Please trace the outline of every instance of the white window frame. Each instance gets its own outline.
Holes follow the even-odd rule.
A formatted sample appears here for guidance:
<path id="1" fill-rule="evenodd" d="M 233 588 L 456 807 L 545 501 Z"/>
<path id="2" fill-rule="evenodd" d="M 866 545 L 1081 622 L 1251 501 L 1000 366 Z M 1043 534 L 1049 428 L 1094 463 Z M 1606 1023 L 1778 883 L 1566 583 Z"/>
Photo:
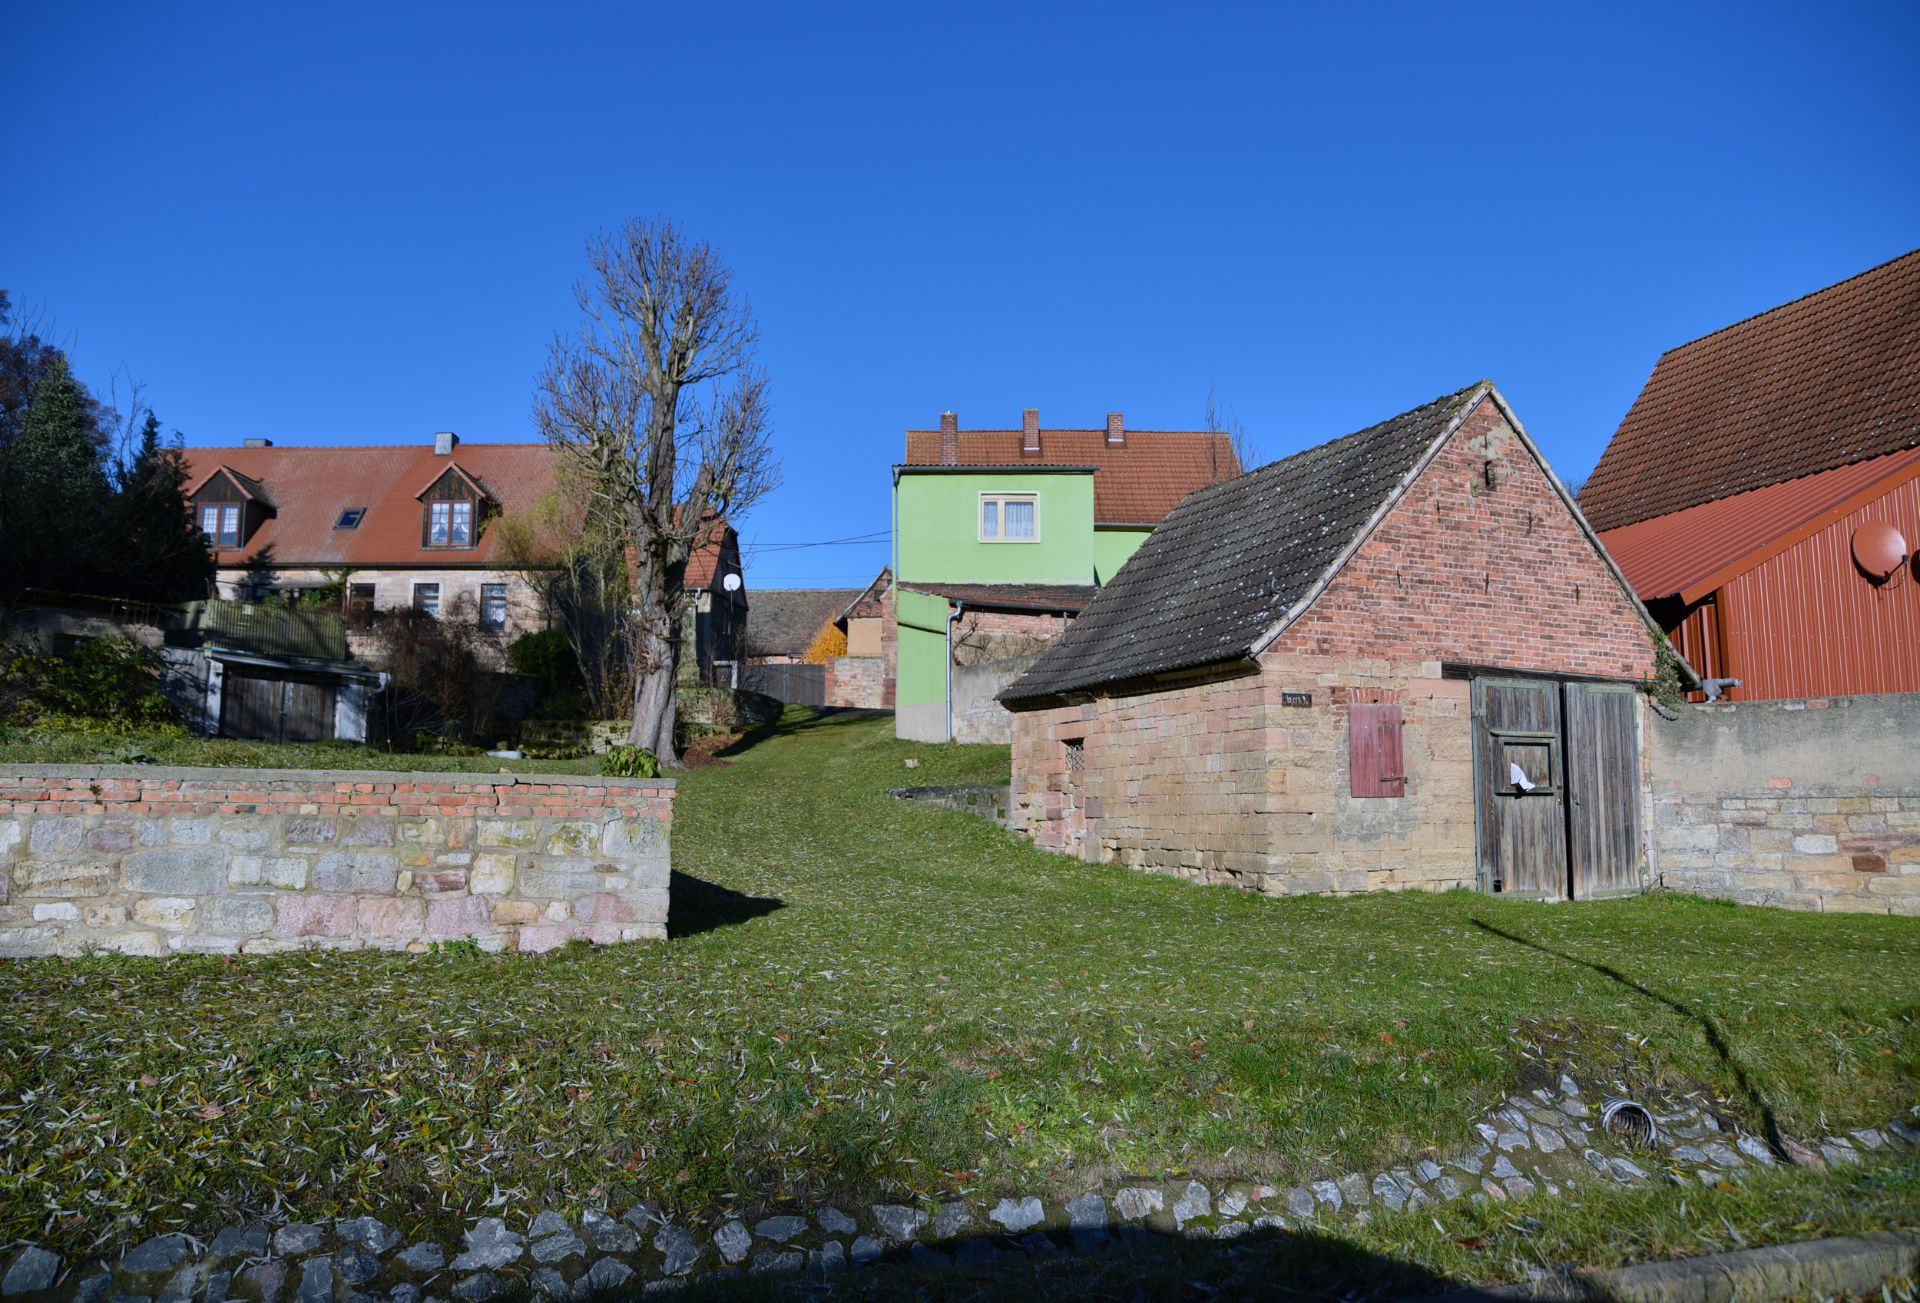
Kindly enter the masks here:
<path id="1" fill-rule="evenodd" d="M 977 496 L 975 519 L 977 540 L 982 543 L 997 544 L 1033 544 L 1041 541 L 1042 531 L 1040 496 L 1038 490 L 1010 490 L 982 491 Z M 1005 504 L 1010 501 L 1027 501 L 1033 505 L 1034 527 L 1032 536 L 1010 537 L 1005 535 Z M 984 528 L 984 506 L 990 500 L 999 503 L 997 518 L 1001 532 L 993 536 L 987 535 Z"/>

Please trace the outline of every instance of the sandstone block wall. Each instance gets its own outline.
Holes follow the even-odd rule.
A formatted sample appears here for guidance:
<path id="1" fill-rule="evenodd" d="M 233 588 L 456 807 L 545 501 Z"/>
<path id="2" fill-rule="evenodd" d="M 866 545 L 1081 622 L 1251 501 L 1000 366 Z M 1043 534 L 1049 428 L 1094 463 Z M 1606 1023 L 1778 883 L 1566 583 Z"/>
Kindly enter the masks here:
<path id="1" fill-rule="evenodd" d="M 1275 894 L 1473 886 L 1476 880 L 1470 684 L 1442 678 L 1438 662 L 1404 664 L 1355 658 L 1270 656 L 1255 673 L 1151 693 L 1014 715 L 1013 823 L 1045 847 L 1086 858 Z M 1353 702 L 1399 701 L 1408 781 L 1400 798 L 1356 798 L 1351 795 L 1347 719 Z M 1076 774 L 1066 744 L 1078 740 L 1082 749 Z M 1285 703 L 1305 694 L 1306 706 Z"/>
<path id="2" fill-rule="evenodd" d="M 429 942 L 471 939 L 487 949 L 545 950 L 578 938 L 598 943 L 665 938 L 670 868 L 672 781 L 552 776 L 194 769 L 129 766 L 49 766 L 0 770 L 0 955 L 74 954 L 94 949 L 149 955 L 183 952 L 253 953 L 304 947 L 424 949 Z"/>
<path id="3" fill-rule="evenodd" d="M 893 684 L 888 675 L 887 662 L 881 654 L 857 656 L 852 655 L 830 658 L 824 666 L 824 705 L 832 707 L 887 709 L 893 706 Z"/>
<path id="4" fill-rule="evenodd" d="M 1648 729 L 1655 879 L 1662 887 L 1755 903 L 1829 912 L 1920 913 L 1920 693 L 1821 699 L 1751 701 L 1685 707 L 1677 720 L 1654 719 Z"/>

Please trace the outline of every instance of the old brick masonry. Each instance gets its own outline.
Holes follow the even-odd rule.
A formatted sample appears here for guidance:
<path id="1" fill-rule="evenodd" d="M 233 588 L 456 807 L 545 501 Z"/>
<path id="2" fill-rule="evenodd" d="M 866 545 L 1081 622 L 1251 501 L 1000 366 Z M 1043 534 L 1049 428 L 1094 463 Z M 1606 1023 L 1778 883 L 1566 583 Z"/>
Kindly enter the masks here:
<path id="1" fill-rule="evenodd" d="M 186 951 L 251 953 L 313 946 L 420 950 L 430 942 L 469 938 L 488 949 L 544 950 L 575 939 L 603 942 L 664 938 L 667 919 L 672 781 L 530 776 L 52 766 L 0 771 L 0 955 L 71 954 L 94 948 L 149 955 Z"/>

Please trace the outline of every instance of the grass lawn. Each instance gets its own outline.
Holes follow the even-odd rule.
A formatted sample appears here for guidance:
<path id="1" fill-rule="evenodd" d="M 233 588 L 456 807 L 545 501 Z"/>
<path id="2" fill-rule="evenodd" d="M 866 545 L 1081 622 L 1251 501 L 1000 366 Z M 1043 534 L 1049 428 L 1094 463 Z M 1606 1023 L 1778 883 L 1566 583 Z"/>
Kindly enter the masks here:
<path id="1" fill-rule="evenodd" d="M 1118 1172 L 1293 1181 L 1470 1143 L 1470 1122 L 1541 1071 L 1620 1075 L 1640 1089 L 1698 1093 L 1730 1119 L 1806 1133 L 1903 1117 L 1920 1096 L 1920 919 L 1794 914 L 1671 897 L 1551 906 L 1462 894 L 1271 900 L 1047 856 L 975 818 L 892 801 L 885 787 L 1003 779 L 1006 750 L 899 744 L 885 719 L 791 717 L 774 735 L 680 781 L 672 943 L 523 957 L 312 953 L 271 957 L 12 961 L 0 967 L 0 1241 L 29 1236 L 68 1251 L 140 1229 L 209 1229 L 273 1207 L 310 1219 L 353 1208 L 446 1234 L 461 1215 L 658 1199 L 691 1215 L 806 1196 L 1082 1189 Z M 1757 1236 L 1877 1224 L 1920 1203 L 1920 1163 L 1862 1171 L 1782 1174 L 1746 1191 L 1620 1192 L 1529 1208 L 1527 1245 L 1511 1246 L 1513 1212 L 1450 1210 L 1439 1232 L 1418 1217 L 1380 1218 L 1357 1241 L 1449 1271 L 1510 1274 L 1550 1242 L 1594 1254 L 1732 1247 L 1719 1221 L 1675 1211 L 1715 1204 Z"/>

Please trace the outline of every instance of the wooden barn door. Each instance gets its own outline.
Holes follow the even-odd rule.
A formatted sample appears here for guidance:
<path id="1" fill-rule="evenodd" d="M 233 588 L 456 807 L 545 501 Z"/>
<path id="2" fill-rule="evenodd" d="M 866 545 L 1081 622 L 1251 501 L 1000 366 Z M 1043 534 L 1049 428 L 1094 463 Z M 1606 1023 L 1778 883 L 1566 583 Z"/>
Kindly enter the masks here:
<path id="1" fill-rule="evenodd" d="M 221 736 L 274 741 L 316 741 L 334 737 L 335 686 L 325 679 L 272 677 L 230 666 L 222 677 L 220 727 Z"/>
<path id="2" fill-rule="evenodd" d="M 1532 679 L 1477 678 L 1473 689 L 1476 815 L 1480 887 L 1486 891 L 1545 899 L 1585 899 L 1634 893 L 1642 890 L 1635 688 L 1623 685 Z"/>
<path id="3" fill-rule="evenodd" d="M 1480 886 L 1485 891 L 1526 897 L 1564 899 L 1569 895 L 1561 694 L 1559 683 L 1549 680 L 1479 678 L 1474 681 L 1475 787 Z"/>
<path id="4" fill-rule="evenodd" d="M 1625 685 L 1570 683 L 1564 684 L 1563 709 L 1565 722 L 1571 892 L 1578 899 L 1637 893 L 1642 889 L 1642 858 L 1639 833 L 1639 769 L 1635 723 L 1635 690 Z"/>

